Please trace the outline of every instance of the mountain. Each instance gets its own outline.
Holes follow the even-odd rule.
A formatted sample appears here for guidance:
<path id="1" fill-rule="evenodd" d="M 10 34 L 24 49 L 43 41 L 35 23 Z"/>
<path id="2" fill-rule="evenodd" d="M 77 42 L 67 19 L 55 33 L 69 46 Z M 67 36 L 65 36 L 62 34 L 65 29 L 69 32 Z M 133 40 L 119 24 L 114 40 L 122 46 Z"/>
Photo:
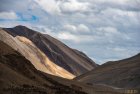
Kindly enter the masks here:
<path id="1" fill-rule="evenodd" d="M 97 67 L 97 64 L 94 62 L 83 53 L 74 49 L 71 48 L 54 38 L 46 34 L 42 34 L 33 30 L 30 29 L 24 26 L 17 26 L 13 28 L 2 28 L 0 31 L 0 40 L 7 44 L 20 53 L 32 63 L 37 69 L 46 73 L 52 74 L 58 76 L 70 79 L 74 78 L 76 76 L 80 75 Z"/>
<path id="2" fill-rule="evenodd" d="M 36 69 L 29 60 L 28 60 L 22 55 L 11 47 L 3 42 L 4 41 L 0 41 L 0 94 L 108 94 L 108 92 L 110 92 L 109 94 L 123 94 L 118 92 L 117 93 L 117 89 L 113 89 L 115 88 L 99 85 L 95 85 L 91 86 L 72 80 L 70 80 L 47 74 Z"/>
<path id="3" fill-rule="evenodd" d="M 117 87 L 124 88 L 140 88 L 140 54 L 138 54 L 134 56 L 123 60 L 117 61 L 111 61 L 104 64 L 89 72 L 87 72 L 87 73 L 75 78 L 76 81 L 77 79 L 77 81 L 86 83 L 91 84 L 103 84 Z"/>
<path id="4" fill-rule="evenodd" d="M 76 76 L 74 76 L 74 75 L 64 69 L 60 67 L 54 63 L 40 50 L 28 39 L 24 37 L 18 36 L 14 37 L 9 34 L 5 31 L 4 30 L 0 30 L 0 41 L 2 41 L 7 44 L 18 52 L 20 53 L 32 63 L 36 68 L 37 69 L 44 72 L 55 75 L 70 79 L 71 79 Z"/>
<path id="5" fill-rule="evenodd" d="M 64 85 L 54 80 L 47 76 L 49 74 L 46 74 L 36 70 L 36 68 L 24 57 L 19 53 L 11 48 L 11 47 L 4 43 L 0 41 L 0 84 L 1 82 L 0 89 L 0 94 L 67 94 L 87 94 L 81 91 L 76 90 L 70 87 Z"/>

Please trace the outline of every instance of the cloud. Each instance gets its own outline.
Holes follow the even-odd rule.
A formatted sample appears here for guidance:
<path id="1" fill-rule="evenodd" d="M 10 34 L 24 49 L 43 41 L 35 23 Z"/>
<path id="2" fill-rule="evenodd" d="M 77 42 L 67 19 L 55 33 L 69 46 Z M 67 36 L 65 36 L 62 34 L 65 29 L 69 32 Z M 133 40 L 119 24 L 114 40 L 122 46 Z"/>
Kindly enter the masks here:
<path id="1" fill-rule="evenodd" d="M 63 26 L 64 30 L 68 31 L 75 32 L 77 31 L 77 27 L 73 25 L 69 24 L 67 24 Z"/>
<path id="2" fill-rule="evenodd" d="M 82 24 L 80 24 L 79 26 L 78 24 L 77 30 L 83 32 L 89 32 L 90 31 L 88 27 L 86 25 Z"/>
<path id="3" fill-rule="evenodd" d="M 15 1 L 7 0 L 1 0 L 0 7 L 0 19 L 3 19 L 7 21 L 0 20 L 0 27 L 11 27 L 19 24 L 27 26 L 37 31 L 45 33 L 50 35 L 62 41 L 71 47 L 82 51 L 86 52 L 89 57 L 95 58 L 97 63 L 103 63 L 109 60 L 114 60 L 126 58 L 127 56 L 131 56 L 136 54 L 136 53 L 140 52 L 140 41 L 139 43 L 140 37 L 139 38 L 140 32 L 139 33 L 140 28 L 140 5 L 139 7 L 140 1 L 138 0 L 116 0 L 118 1 L 112 0 L 13 0 Z"/>
<path id="4" fill-rule="evenodd" d="M 138 0 L 132 0 L 134 1 L 130 0 L 118 0 L 117 2 L 114 0 L 97 0 L 99 1 L 95 0 L 91 0 L 89 1 L 95 5 L 95 8 L 101 9 L 99 10 L 101 11 L 107 8 L 112 8 L 124 10 L 129 11 L 140 11 L 140 5 L 139 7 L 140 1 Z"/>
<path id="5" fill-rule="evenodd" d="M 90 10 L 90 3 L 88 2 L 82 2 L 75 0 L 69 0 L 64 2 L 63 2 L 60 7 L 63 13 L 64 12 L 68 13 L 77 12 L 85 12 Z"/>
<path id="6" fill-rule="evenodd" d="M 35 2 L 39 4 L 41 8 L 50 14 L 59 14 L 60 13 L 59 2 L 54 0 L 35 0 Z"/>
<path id="7" fill-rule="evenodd" d="M 57 15 L 56 14 L 58 15 L 59 14 L 71 13 L 78 12 L 86 12 L 91 10 L 90 7 L 90 3 L 88 2 L 81 2 L 77 0 L 69 0 L 65 1 L 67 0 L 61 1 L 62 0 L 55 1 L 57 0 L 35 0 L 36 3 L 40 5 L 41 8 L 47 12 L 47 13 L 55 15 L 53 14 Z"/>
<path id="8" fill-rule="evenodd" d="M 84 24 L 75 25 L 69 24 L 67 24 L 63 26 L 64 30 L 74 33 L 89 33 L 90 31 L 90 29 L 88 28 L 89 27 Z"/>
<path id="9" fill-rule="evenodd" d="M 129 23 L 125 23 L 126 21 L 130 21 L 130 24 L 133 23 L 138 24 L 136 23 L 140 23 L 140 21 L 136 20 L 138 19 L 138 16 L 140 16 L 140 10 L 139 12 L 133 11 L 127 11 L 118 9 L 108 8 L 101 12 L 101 15 L 103 15 L 107 18 L 109 18 L 113 20 L 113 21 L 118 23 L 119 21 L 119 23 L 122 22 L 123 22 L 123 25 L 129 24 Z"/>
<path id="10" fill-rule="evenodd" d="M 55 32 L 51 29 L 49 27 L 43 26 L 37 25 L 39 26 L 27 26 L 34 30 L 39 31 L 44 34 L 48 34 L 60 40 L 69 42 L 80 43 L 90 42 L 94 40 L 94 37 L 91 35 L 87 35 L 75 33 L 67 31 L 59 31 Z"/>
<path id="11" fill-rule="evenodd" d="M 43 34 L 47 34 L 53 36 L 53 37 L 57 37 L 58 35 L 58 34 L 54 32 L 49 28 L 44 26 L 38 25 L 36 26 L 30 26 L 30 28 L 34 30 L 39 31 Z"/>
<path id="12" fill-rule="evenodd" d="M 49 27 L 43 26 L 38 26 L 40 25 L 36 26 L 30 26 L 31 29 L 39 31 L 44 34 L 48 34 L 60 40 L 65 41 L 77 43 L 81 43 L 90 42 L 94 40 L 94 37 L 91 35 L 89 35 L 81 34 L 80 31 L 73 31 L 69 32 L 68 30 L 69 30 L 73 29 L 71 27 L 75 26 L 73 27 L 77 30 L 76 26 L 72 25 L 73 26 L 69 25 L 65 25 L 65 30 L 67 29 L 67 31 L 60 31 L 55 32 L 51 29 Z"/>
<path id="13" fill-rule="evenodd" d="M 56 37 L 57 38 L 61 40 L 67 41 L 71 42 L 69 41 L 73 41 L 73 43 L 77 43 L 78 44 L 88 42 L 86 43 L 93 41 L 94 41 L 94 37 L 90 35 L 79 35 L 73 34 L 69 32 L 59 32 Z"/>
<path id="14" fill-rule="evenodd" d="M 59 39 L 64 40 L 75 41 L 75 42 L 79 41 L 78 37 L 77 37 L 74 35 L 68 32 L 60 32 L 58 35 L 58 37 Z"/>
<path id="15" fill-rule="evenodd" d="M 112 27 L 98 27 L 100 28 L 96 28 L 96 33 L 100 35 L 107 36 L 111 36 L 120 34 L 120 33 L 116 28 Z"/>
<path id="16" fill-rule="evenodd" d="M 0 12 L 0 20 L 14 20 L 18 19 L 18 17 L 16 13 L 12 11 L 8 12 Z"/>

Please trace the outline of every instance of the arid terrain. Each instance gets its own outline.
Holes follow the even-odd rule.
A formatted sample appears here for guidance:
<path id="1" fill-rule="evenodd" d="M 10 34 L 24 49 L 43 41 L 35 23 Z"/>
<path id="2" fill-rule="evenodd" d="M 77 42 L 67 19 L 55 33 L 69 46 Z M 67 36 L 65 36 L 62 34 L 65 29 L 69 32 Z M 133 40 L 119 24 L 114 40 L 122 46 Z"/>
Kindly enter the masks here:
<path id="1" fill-rule="evenodd" d="M 13 28 L 1 28 L 0 31 L 0 94 L 139 94 L 140 86 L 140 53 L 134 56 L 123 60 L 115 61 L 111 61 L 106 63 L 102 65 L 98 65 L 82 52 L 71 48 L 54 38 L 48 35 L 39 33 L 28 28 L 24 26 L 17 26 Z"/>
<path id="2" fill-rule="evenodd" d="M 89 58 L 83 53 L 74 49 L 70 48 L 61 42 L 57 40 L 46 34 L 45 35 L 32 30 L 23 26 L 18 26 L 14 28 L 5 28 L 1 30 L 1 36 L 3 39 L 1 38 L 1 39 L 17 50 L 31 62 L 37 69 L 45 72 L 48 73 L 66 78 L 67 78 L 71 79 L 88 71 L 93 69 L 93 68 L 97 67 L 97 64 L 96 64 Z"/>
<path id="3" fill-rule="evenodd" d="M 55 76 L 47 74 L 37 70 L 28 60 L 19 53 L 11 48 L 11 47 L 1 41 L 0 42 L 0 64 L 0 84 L 1 82 L 0 89 L 0 94 L 91 94 L 95 93 L 98 94 L 99 91 L 104 91 L 104 94 L 108 92 L 114 92 L 116 93 L 115 94 L 119 94 L 121 93 L 117 93 L 116 90 L 110 87 L 96 85 L 92 86 L 88 85 L 72 80 L 70 80 Z M 110 94 L 114 94 L 114 93 L 110 93 Z"/>
<path id="4" fill-rule="evenodd" d="M 122 88 L 140 88 L 140 71 L 139 73 L 140 69 L 140 54 L 138 54 L 134 56 L 123 60 L 117 61 L 111 61 L 104 64 L 95 69 L 94 69 L 91 71 L 76 78 L 74 79 L 79 81 L 82 82 L 92 84 L 103 84 L 112 86 Z"/>

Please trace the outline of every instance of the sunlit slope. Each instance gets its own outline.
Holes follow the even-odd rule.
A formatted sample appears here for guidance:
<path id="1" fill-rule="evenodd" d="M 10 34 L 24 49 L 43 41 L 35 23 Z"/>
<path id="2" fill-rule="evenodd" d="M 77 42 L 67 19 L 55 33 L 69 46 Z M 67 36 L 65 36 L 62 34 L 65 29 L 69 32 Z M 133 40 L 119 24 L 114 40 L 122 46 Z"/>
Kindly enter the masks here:
<path id="1" fill-rule="evenodd" d="M 0 30 L 0 40 L 7 44 L 20 53 L 32 63 L 38 70 L 51 74 L 62 77 L 66 78 L 71 79 L 75 76 L 66 70 L 60 67 L 54 63 L 41 51 L 29 40 L 27 38 L 19 36 L 14 37 L 10 35 L 6 32 L 4 30 Z"/>
<path id="2" fill-rule="evenodd" d="M 66 70 L 72 74 L 76 76 L 80 75 L 89 71 L 97 67 L 97 64 L 96 64 L 89 58 L 83 53 L 77 50 L 71 48 L 64 44 L 58 40 L 46 34 L 42 34 L 33 30 L 30 29 L 24 26 L 17 26 L 13 28 L 4 28 L 3 30 L 10 34 L 13 37 L 19 39 L 18 37 L 20 37 L 20 41 L 21 39 L 27 47 L 31 49 L 35 47 L 29 47 L 30 46 L 25 44 L 30 43 L 31 43 L 43 53 L 47 56 L 47 58 L 53 62 L 55 64 Z M 35 49 L 34 51 L 36 51 Z"/>

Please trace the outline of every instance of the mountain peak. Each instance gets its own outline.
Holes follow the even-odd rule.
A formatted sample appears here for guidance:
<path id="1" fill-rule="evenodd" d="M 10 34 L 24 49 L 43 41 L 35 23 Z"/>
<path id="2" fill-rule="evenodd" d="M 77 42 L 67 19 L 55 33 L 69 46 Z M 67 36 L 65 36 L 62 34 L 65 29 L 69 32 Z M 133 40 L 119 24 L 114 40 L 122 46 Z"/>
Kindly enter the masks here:
<path id="1" fill-rule="evenodd" d="M 26 31 L 24 30 L 29 31 L 34 31 L 29 28 L 25 26 L 21 25 L 18 25 L 12 28 L 11 29 L 17 30 L 15 29 L 20 30 L 18 29 L 22 30 Z"/>
<path id="2" fill-rule="evenodd" d="M 27 28 L 27 27 L 22 25 L 18 25 L 13 28 Z"/>
<path id="3" fill-rule="evenodd" d="M 135 56 L 140 56 L 140 53 L 139 53 Z"/>

